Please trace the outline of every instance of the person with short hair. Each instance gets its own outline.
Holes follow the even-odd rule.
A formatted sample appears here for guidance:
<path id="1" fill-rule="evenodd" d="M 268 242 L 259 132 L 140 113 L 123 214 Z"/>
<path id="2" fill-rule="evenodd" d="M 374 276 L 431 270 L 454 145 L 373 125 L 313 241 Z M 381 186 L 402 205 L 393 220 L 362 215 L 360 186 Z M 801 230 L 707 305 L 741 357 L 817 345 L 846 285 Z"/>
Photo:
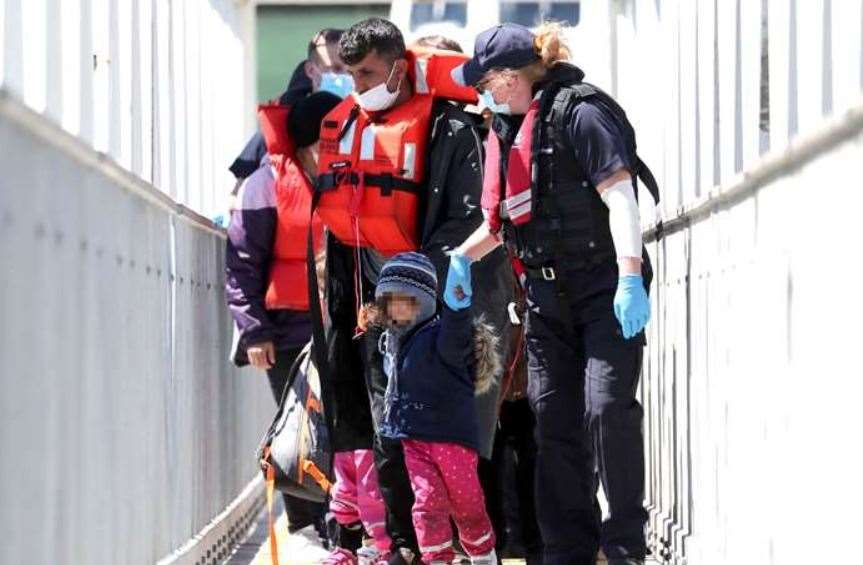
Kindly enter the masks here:
<path id="1" fill-rule="evenodd" d="M 343 98 L 353 89 L 350 79 L 338 54 L 338 42 L 344 30 L 330 28 L 325 28 L 316 33 L 309 42 L 307 49 L 307 58 L 296 65 L 286 89 L 277 99 L 280 104 L 288 106 L 292 105 L 314 92 L 321 90 L 332 92 Z M 258 169 L 266 152 L 266 146 L 260 131 L 256 131 L 230 166 L 229 169 L 238 182 L 236 189 L 240 182 Z"/>
<path id="2" fill-rule="evenodd" d="M 366 175 L 362 168 L 388 159 L 377 139 L 383 128 L 358 129 L 372 122 L 392 127 L 396 116 L 405 115 L 405 108 L 425 108 L 408 116 L 418 127 L 427 128 L 426 138 L 411 141 L 423 146 L 408 163 L 389 172 L 393 193 L 399 185 L 417 196 L 416 233 L 408 234 L 431 261 L 439 277 L 445 277 L 449 263 L 448 252 L 481 224 L 482 146 L 472 118 L 449 99 L 421 99 L 413 80 L 415 54 L 408 52 L 401 33 L 393 23 L 380 18 L 369 18 L 350 27 L 340 40 L 340 55 L 354 80 L 355 94 L 325 119 L 326 146 L 322 145 L 317 188 L 325 199 L 328 190 L 340 190 L 339 184 L 361 177 L 380 183 L 384 177 L 376 172 Z M 416 562 L 421 552 L 410 515 L 414 500 L 401 443 L 380 434 L 387 383 L 378 342 L 383 329 L 370 327 L 361 336 L 364 354 L 361 364 L 331 363 L 333 383 L 350 381 L 358 371 L 365 376 L 375 430 L 375 461 L 387 512 L 386 523 L 393 547 L 387 561 L 392 564 Z M 388 256 L 369 245 L 360 245 L 331 236 L 327 244 L 327 306 L 330 322 L 327 343 L 331 352 L 346 349 L 343 344 L 355 339 L 359 305 L 374 301 L 375 287 Z M 511 292 L 511 276 L 502 249 L 474 271 L 476 276 L 488 282 L 473 297 L 476 313 L 485 313 L 490 324 L 501 332 L 506 331 L 506 308 Z M 488 392 L 476 398 L 479 423 L 478 451 L 481 456 L 490 457 L 496 419 L 499 375 Z M 366 181 L 364 187 L 365 195 L 382 188 Z M 423 171 L 421 178 L 404 179 L 421 166 Z M 355 169 L 344 173 L 348 162 Z M 367 153 L 353 154 L 365 146 Z"/>

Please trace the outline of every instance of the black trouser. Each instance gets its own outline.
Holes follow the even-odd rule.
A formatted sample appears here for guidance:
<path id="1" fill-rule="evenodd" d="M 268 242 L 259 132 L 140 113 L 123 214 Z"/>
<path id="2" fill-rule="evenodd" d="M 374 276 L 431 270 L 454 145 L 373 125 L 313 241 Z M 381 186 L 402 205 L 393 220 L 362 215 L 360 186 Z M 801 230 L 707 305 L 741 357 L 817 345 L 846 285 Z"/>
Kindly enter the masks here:
<path id="1" fill-rule="evenodd" d="M 635 396 L 640 373 L 644 335 L 625 341 L 613 312 L 613 298 L 617 280 L 617 268 L 613 265 L 600 265 L 592 270 L 558 274 L 556 282 L 532 277 L 528 282 L 528 311 L 526 323 L 529 381 L 528 394 L 537 419 L 537 513 L 544 543 L 546 564 L 588 565 L 593 563 L 600 544 L 609 559 L 628 557 L 641 558 L 646 554 L 644 531 L 647 516 L 643 507 L 644 479 L 643 437 L 641 428 L 643 411 Z M 600 525 L 600 511 L 596 495 L 599 480 L 609 501 L 609 518 Z"/>
<path id="2" fill-rule="evenodd" d="M 541 563 L 542 541 L 537 522 L 534 490 L 536 457 L 535 428 L 535 418 L 526 398 L 514 401 L 504 401 L 501 405 L 498 428 L 495 437 L 492 460 L 480 459 L 480 477 L 486 497 L 487 511 L 494 527 L 497 540 L 496 546 L 500 554 L 510 542 L 517 542 L 524 547 L 528 565 Z M 511 449 L 512 457 L 507 456 Z M 510 531 L 514 534 L 510 540 Z"/>
<path id="3" fill-rule="evenodd" d="M 283 496 L 290 532 L 294 532 L 313 524 L 320 529 L 327 507 L 321 503 L 312 502 L 283 493 Z M 276 404 L 279 405 L 290 374 L 290 370 L 294 362 L 301 351 L 303 347 L 297 347 L 276 352 L 276 362 L 272 368 L 267 371 L 268 379 Z"/>

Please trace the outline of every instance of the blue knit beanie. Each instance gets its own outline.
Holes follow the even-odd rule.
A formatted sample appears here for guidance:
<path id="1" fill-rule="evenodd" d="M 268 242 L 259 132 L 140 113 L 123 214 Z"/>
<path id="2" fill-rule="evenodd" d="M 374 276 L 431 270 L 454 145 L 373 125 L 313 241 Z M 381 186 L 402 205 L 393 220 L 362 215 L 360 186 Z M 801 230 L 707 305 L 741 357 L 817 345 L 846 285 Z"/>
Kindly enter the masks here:
<path id="1" fill-rule="evenodd" d="M 437 277 L 435 267 L 425 255 L 417 252 L 407 252 L 394 255 L 382 268 L 376 289 L 375 297 L 379 299 L 388 293 L 396 293 L 405 294 L 413 297 L 417 300 L 420 307 L 417 323 L 430 318 L 435 314 L 437 307 Z"/>

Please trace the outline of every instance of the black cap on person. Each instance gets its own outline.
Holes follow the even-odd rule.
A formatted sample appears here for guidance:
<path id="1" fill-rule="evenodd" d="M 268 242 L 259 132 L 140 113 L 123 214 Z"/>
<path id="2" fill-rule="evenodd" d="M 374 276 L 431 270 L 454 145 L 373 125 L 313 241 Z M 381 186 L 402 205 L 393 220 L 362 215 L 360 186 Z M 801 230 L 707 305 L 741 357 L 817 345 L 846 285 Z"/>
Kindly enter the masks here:
<path id="1" fill-rule="evenodd" d="M 517 69 L 530 64 L 540 59 L 534 44 L 535 36 L 530 29 L 521 25 L 512 23 L 502 23 L 482 32 L 476 37 L 473 56 L 470 60 L 460 66 L 453 69 L 451 76 L 456 83 L 462 86 L 475 86 L 489 70 L 497 68 L 508 68 Z"/>

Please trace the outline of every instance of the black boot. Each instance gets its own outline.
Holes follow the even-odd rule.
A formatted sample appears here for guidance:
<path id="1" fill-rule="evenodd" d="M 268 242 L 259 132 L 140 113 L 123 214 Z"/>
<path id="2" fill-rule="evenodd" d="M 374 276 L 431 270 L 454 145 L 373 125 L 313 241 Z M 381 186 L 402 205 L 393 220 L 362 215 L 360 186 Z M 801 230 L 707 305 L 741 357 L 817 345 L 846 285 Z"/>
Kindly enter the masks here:
<path id="1" fill-rule="evenodd" d="M 362 546 L 363 530 L 362 523 L 360 521 L 347 525 L 337 524 L 335 530 L 333 538 L 333 546 L 342 548 L 354 553 Z"/>

